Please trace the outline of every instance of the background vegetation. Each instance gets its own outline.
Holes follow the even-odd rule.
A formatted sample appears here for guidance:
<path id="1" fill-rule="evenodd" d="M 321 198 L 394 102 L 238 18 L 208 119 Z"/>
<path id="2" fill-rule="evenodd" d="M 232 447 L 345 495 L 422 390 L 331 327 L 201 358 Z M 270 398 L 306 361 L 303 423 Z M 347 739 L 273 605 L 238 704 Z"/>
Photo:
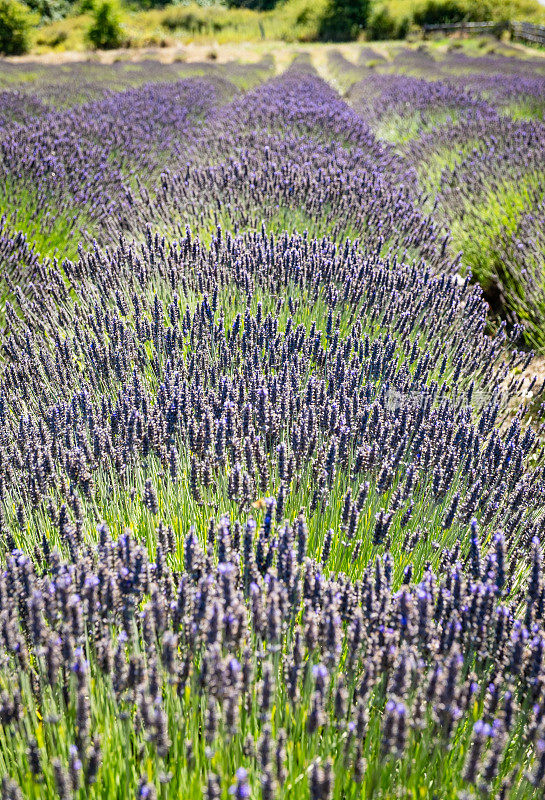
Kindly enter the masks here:
<path id="1" fill-rule="evenodd" d="M 167 3 L 163 0 L 126 0 L 121 8 L 116 9 L 112 0 L 28 0 L 21 6 L 19 0 L 2 0 L 0 11 L 0 52 L 11 54 L 33 51 L 82 49 L 90 47 L 146 46 L 193 42 L 214 43 L 253 41 L 342 41 L 365 36 L 370 39 L 404 38 L 414 25 L 450 21 L 471 20 L 475 21 L 516 19 L 545 23 L 545 9 L 535 0 L 419 0 L 324 0 L 226 0 L 221 3 L 208 1 Z M 33 11 L 32 23 L 25 11 Z"/>

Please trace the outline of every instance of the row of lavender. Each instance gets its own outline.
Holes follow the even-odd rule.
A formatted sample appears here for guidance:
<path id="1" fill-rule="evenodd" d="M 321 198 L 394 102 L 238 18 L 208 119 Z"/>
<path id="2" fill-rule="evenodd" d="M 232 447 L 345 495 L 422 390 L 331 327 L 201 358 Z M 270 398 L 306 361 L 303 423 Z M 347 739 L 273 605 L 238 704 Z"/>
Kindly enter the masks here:
<path id="1" fill-rule="evenodd" d="M 266 76 L 271 64 L 265 60 L 252 68 L 206 68 L 207 75 L 171 82 L 183 67 L 152 65 L 127 71 L 127 65 L 115 65 L 113 83 L 153 81 L 153 85 L 117 93 L 58 112 L 52 108 L 104 93 L 105 75 L 98 70 L 94 84 L 78 69 L 66 72 L 72 91 L 53 89 L 41 73 L 36 92 L 5 90 L 2 157 L 3 210 L 27 209 L 10 223 L 11 229 L 29 232 L 44 254 L 76 256 L 75 241 L 116 242 L 120 230 L 135 236 L 151 219 L 163 232 L 178 234 L 188 223 L 208 237 L 218 223 L 236 229 L 259 226 L 261 219 L 274 229 L 305 228 L 313 233 L 375 238 L 377 233 L 389 244 L 432 259 L 436 267 L 445 237 L 450 236 L 449 256 L 464 252 L 464 262 L 481 284 L 494 310 L 524 322 L 527 341 L 542 350 L 545 301 L 543 281 L 545 244 L 542 231 L 544 125 L 542 121 L 545 74 L 541 59 L 498 54 L 473 57 L 455 50 L 439 58 L 427 50 L 401 48 L 391 61 L 374 59 L 371 50 L 363 49 L 359 65 L 332 54 L 331 69 L 358 115 L 352 113 L 301 59 L 282 77 L 239 98 L 235 85 L 247 85 Z M 182 65 L 187 74 L 199 75 L 198 66 Z M 427 198 L 438 195 L 438 205 L 432 207 Z M 154 124 L 165 113 L 164 124 Z"/>
<path id="2" fill-rule="evenodd" d="M 167 233 L 177 235 L 188 223 L 207 237 L 220 222 L 236 230 L 259 226 L 263 219 L 271 229 L 302 228 L 316 234 L 349 235 L 427 256 L 433 265 L 446 264 L 445 240 L 429 215 L 419 210 L 416 172 L 387 145 L 379 142 L 368 127 L 304 62 L 295 64 L 286 74 L 244 95 L 233 95 L 233 86 L 218 77 L 196 78 L 128 90 L 67 110 L 39 114 L 24 125 L 9 124 L 2 137 L 1 169 L 5 211 L 19 206 L 18 217 L 8 222 L 13 229 L 30 230 L 45 256 L 57 252 L 75 257 L 74 240 L 116 242 L 121 232 L 135 236 L 149 223 Z"/>
<path id="3" fill-rule="evenodd" d="M 532 797 L 542 780 L 543 616 L 545 589 L 541 575 L 543 460 L 536 436 L 516 419 L 503 435 L 496 428 L 506 370 L 505 338 L 484 335 L 486 310 L 478 292 L 453 278 L 432 277 L 425 265 L 405 264 L 325 239 L 250 234 L 236 238 L 218 231 L 208 248 L 188 234 L 176 246 L 148 232 L 144 245 L 90 253 L 63 270 L 40 266 L 40 282 L 8 308 L 1 395 L 4 560 L 1 597 L 3 683 L 1 756 L 9 777 L 3 785 L 6 797 L 35 797 L 228 796 L 329 798 L 337 795 L 389 796 L 396 788 L 456 792 L 474 787 L 491 796 Z"/>
<path id="4" fill-rule="evenodd" d="M 392 61 L 373 62 L 371 53 L 365 52 L 358 67 L 336 54 L 331 55 L 332 69 L 346 90 L 348 101 L 371 125 L 378 136 L 394 142 L 419 173 L 422 186 L 438 199 L 436 218 L 451 235 L 453 250 L 463 252 L 463 261 L 483 287 L 494 310 L 510 318 L 517 316 L 524 324 L 528 343 L 542 350 L 545 344 L 545 241 L 543 233 L 545 167 L 545 63 L 542 57 L 516 57 L 516 51 L 471 57 L 458 49 L 438 56 L 425 47 L 415 50 L 400 49 Z"/>
<path id="5" fill-rule="evenodd" d="M 421 193 L 419 171 L 299 59 L 287 73 L 243 94 L 220 74 L 200 76 L 108 93 L 86 88 L 93 98 L 55 111 L 51 93 L 11 95 L 0 138 L 6 215 L 0 226 L 0 257 L 5 271 L 0 389 L 0 770 L 5 798 L 285 798 L 306 799 L 411 796 L 532 798 L 545 784 L 545 590 L 542 557 L 545 460 L 538 435 L 524 424 L 525 408 L 508 421 L 504 414 L 529 358 L 511 347 L 504 327 L 487 336 L 487 307 L 479 290 L 461 278 L 446 227 Z M 532 388 L 539 405 L 545 386 L 536 380 Z M 49 259 L 56 246 L 72 259 Z"/>

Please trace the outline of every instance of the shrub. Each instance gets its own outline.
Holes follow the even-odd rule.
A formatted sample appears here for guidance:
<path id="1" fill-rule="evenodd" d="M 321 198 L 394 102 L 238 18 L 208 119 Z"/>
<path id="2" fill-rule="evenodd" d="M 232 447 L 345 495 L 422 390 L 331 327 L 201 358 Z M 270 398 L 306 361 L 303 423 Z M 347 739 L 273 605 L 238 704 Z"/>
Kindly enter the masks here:
<path id="1" fill-rule="evenodd" d="M 396 20 L 391 14 L 388 8 L 381 8 L 372 15 L 366 30 L 368 40 L 402 39 L 406 36 L 410 27 L 410 22 L 409 18 L 405 18 L 400 21 Z"/>
<path id="2" fill-rule="evenodd" d="M 165 15 L 161 21 L 161 25 L 172 31 L 177 30 L 183 30 L 193 34 L 199 34 L 204 32 L 207 28 L 207 24 L 206 20 L 190 10 L 186 10 L 177 8 L 173 8 L 166 11 Z"/>
<path id="3" fill-rule="evenodd" d="M 397 32 L 396 38 L 401 39 L 405 39 L 408 35 L 410 31 L 412 23 L 412 18 L 407 16 L 406 16 L 400 20 L 402 21 L 398 21 Z"/>
<path id="4" fill-rule="evenodd" d="M 138 10 L 144 10 L 161 9 L 169 4 L 169 0 L 138 0 L 138 4 L 134 7 Z"/>
<path id="5" fill-rule="evenodd" d="M 382 8 L 373 14 L 366 29 L 367 38 L 371 40 L 386 40 L 394 38 L 396 30 L 396 23 L 392 16 L 387 8 Z"/>
<path id="6" fill-rule="evenodd" d="M 120 46 L 122 42 L 122 29 L 117 10 L 110 0 L 104 0 L 94 7 L 93 16 L 93 20 L 87 32 L 87 37 L 91 45 L 98 49 L 112 49 Z"/>
<path id="7" fill-rule="evenodd" d="M 282 7 L 281 20 L 280 13 L 275 14 L 281 23 L 281 27 L 278 32 L 281 38 L 287 41 L 311 42 L 320 38 L 322 21 L 325 9 L 328 4 L 327 0 L 290 0 Z"/>
<path id="8" fill-rule="evenodd" d="M 463 21 L 490 21 L 494 16 L 492 6 L 485 2 L 467 2 L 467 0 L 428 0 L 425 4 L 417 9 L 414 13 L 414 22 L 418 25 L 426 25 L 455 23 Z"/>
<path id="9" fill-rule="evenodd" d="M 370 10 L 371 0 L 329 0 L 320 27 L 320 38 L 327 40 L 340 41 L 356 39 L 360 31 L 367 26 Z"/>
<path id="10" fill-rule="evenodd" d="M 414 16 L 414 20 L 417 25 L 437 25 L 461 22 L 466 18 L 466 10 L 460 3 L 455 0 L 428 0 L 425 5 L 415 11 Z"/>
<path id="11" fill-rule="evenodd" d="M 57 47 L 66 42 L 68 38 L 68 33 L 64 30 L 55 29 L 51 30 L 46 29 L 45 32 L 41 33 L 37 40 L 37 44 L 53 48 Z"/>
<path id="12" fill-rule="evenodd" d="M 25 0 L 25 4 L 39 15 L 40 19 L 46 21 L 55 21 L 63 18 L 69 14 L 71 9 L 71 5 L 69 0 Z"/>
<path id="13" fill-rule="evenodd" d="M 29 46 L 29 33 L 32 22 L 32 16 L 26 6 L 16 0 L 0 0 L 0 53 L 4 55 L 18 55 L 28 52 Z"/>
<path id="14" fill-rule="evenodd" d="M 245 8 L 253 10 L 262 11 L 272 10 L 277 4 L 278 0 L 227 0 L 226 4 L 228 8 Z"/>

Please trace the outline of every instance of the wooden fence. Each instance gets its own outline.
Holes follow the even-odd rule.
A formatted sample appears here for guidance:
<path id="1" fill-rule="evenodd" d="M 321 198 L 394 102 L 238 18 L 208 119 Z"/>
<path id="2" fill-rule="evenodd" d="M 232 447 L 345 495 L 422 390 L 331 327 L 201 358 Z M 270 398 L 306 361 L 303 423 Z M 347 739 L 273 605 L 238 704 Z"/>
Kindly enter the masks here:
<path id="1" fill-rule="evenodd" d="M 512 34 L 514 38 L 518 40 L 545 46 L 545 26 L 522 22 L 513 22 L 511 25 Z"/>
<path id="2" fill-rule="evenodd" d="M 477 34 L 494 32 L 493 31 L 500 26 L 498 22 L 460 22 L 458 23 L 449 23 L 429 25 L 424 25 L 423 29 L 425 33 L 442 33 L 465 32 Z"/>
<path id="3" fill-rule="evenodd" d="M 437 25 L 423 25 L 424 34 L 435 33 L 452 33 L 456 32 L 474 34 L 482 34 L 491 33 L 494 35 L 500 35 L 505 29 L 510 31 L 513 39 L 524 42 L 545 46 L 545 26 L 538 25 L 526 22 L 517 22 L 505 23 L 493 22 L 471 22 L 449 23 Z"/>

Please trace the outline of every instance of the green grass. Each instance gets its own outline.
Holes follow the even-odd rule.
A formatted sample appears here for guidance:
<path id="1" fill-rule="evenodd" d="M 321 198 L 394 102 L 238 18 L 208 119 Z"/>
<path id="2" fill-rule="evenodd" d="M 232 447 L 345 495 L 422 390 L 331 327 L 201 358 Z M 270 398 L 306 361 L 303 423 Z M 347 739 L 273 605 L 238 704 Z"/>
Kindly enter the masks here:
<path id="1" fill-rule="evenodd" d="M 520 120 L 543 119 L 545 112 L 545 99 L 533 98 L 526 97 L 508 104 L 503 111 L 515 120 Z"/>
<path id="2" fill-rule="evenodd" d="M 77 247 L 79 239 L 79 232 L 86 224 L 85 216 L 80 213 L 71 217 L 65 213 L 53 215 L 43 211 L 36 197 L 29 190 L 13 185 L 9 180 L 0 188 L 0 217 L 6 215 L 7 222 L 13 231 L 22 231 L 42 257 L 62 259 L 67 258 L 74 259 L 77 255 Z M 13 201 L 17 198 L 16 205 Z"/>
<path id="3" fill-rule="evenodd" d="M 406 113 L 394 113 L 384 115 L 377 124 L 372 127 L 379 138 L 397 145 L 402 145 L 415 139 L 436 127 L 451 122 L 455 123 L 459 115 L 455 110 L 430 110 L 425 113 L 415 112 L 408 109 Z"/>
<path id="4" fill-rule="evenodd" d="M 545 346 L 545 332 L 543 326 L 545 315 L 545 302 L 543 288 L 544 276 L 537 275 L 537 282 L 532 288 L 532 278 L 516 265 L 518 261 L 515 247 L 509 259 L 503 246 L 516 236 L 518 223 L 523 214 L 531 212 L 544 196 L 538 176 L 529 177 L 527 181 L 521 180 L 517 184 L 506 181 L 505 185 L 495 187 L 481 198 L 468 199 L 462 215 L 451 221 L 452 247 L 463 252 L 463 260 L 475 278 L 487 292 L 494 294 L 496 282 L 498 281 L 508 309 L 512 310 L 524 324 L 529 342 L 541 351 Z"/>

